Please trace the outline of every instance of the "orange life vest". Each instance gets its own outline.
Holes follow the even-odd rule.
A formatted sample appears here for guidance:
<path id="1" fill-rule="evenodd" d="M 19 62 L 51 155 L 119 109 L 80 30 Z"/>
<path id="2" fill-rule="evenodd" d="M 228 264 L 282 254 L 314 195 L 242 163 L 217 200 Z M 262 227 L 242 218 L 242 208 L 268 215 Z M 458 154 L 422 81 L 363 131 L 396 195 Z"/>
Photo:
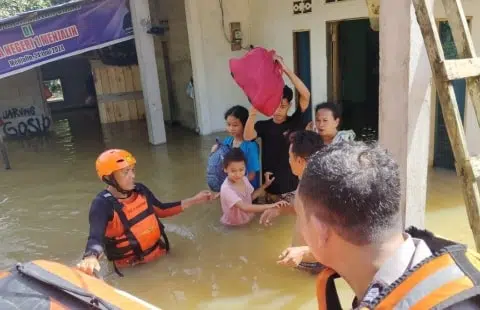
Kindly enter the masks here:
<path id="1" fill-rule="evenodd" d="M 381 290 L 366 302 L 362 301 L 360 310 L 368 310 L 372 309 L 385 310 L 394 309 L 398 310 L 409 309 L 415 310 L 432 309 L 443 309 L 461 302 L 472 300 L 480 295 L 480 255 L 459 244 L 454 244 L 443 248 L 419 264 L 408 270 L 395 282 L 388 288 Z M 317 279 L 317 290 L 318 310 L 333 310 L 342 309 L 339 300 L 334 281 L 339 275 L 333 270 L 326 268 L 319 275 Z"/>
<path id="2" fill-rule="evenodd" d="M 100 194 L 109 201 L 114 211 L 114 218 L 108 223 L 105 235 L 105 252 L 108 259 L 114 263 L 115 267 L 121 268 L 135 265 L 141 263 L 147 263 L 156 259 L 169 251 L 169 242 L 163 225 L 156 215 L 152 204 L 142 192 L 142 189 L 137 187 L 131 198 L 133 200 L 129 203 L 122 203 L 114 197 L 107 190 Z"/>

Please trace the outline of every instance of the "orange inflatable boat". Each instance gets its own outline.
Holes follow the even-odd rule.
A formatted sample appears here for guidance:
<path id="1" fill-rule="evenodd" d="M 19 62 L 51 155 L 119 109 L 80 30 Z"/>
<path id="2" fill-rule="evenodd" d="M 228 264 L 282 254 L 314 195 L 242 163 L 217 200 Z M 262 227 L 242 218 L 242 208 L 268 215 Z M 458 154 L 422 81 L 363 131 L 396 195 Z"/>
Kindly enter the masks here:
<path id="1" fill-rule="evenodd" d="M 76 309 L 98 309 L 102 310 L 131 309 L 139 310 L 148 309 L 160 309 L 123 291 L 114 288 L 103 281 L 72 268 L 55 262 L 39 260 L 23 264 L 19 264 L 7 271 L 0 271 L 0 309 L 5 310 L 13 309 L 22 310 L 53 310 Z"/>

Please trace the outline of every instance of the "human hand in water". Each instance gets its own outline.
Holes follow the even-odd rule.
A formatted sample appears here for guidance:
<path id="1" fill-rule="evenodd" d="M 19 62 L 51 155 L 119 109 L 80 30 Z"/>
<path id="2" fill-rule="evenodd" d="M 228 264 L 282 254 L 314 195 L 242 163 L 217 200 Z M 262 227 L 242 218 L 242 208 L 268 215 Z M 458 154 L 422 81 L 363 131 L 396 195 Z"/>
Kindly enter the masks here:
<path id="1" fill-rule="evenodd" d="M 299 265 L 302 261 L 304 256 L 308 253 L 310 252 L 310 250 L 308 246 L 303 246 L 299 247 L 290 247 L 284 250 L 279 257 L 277 264 L 289 267 L 295 267 Z"/>
<path id="2" fill-rule="evenodd" d="M 95 272 L 99 272 L 101 268 L 98 260 L 97 257 L 92 255 L 93 256 L 90 256 L 86 257 L 79 262 L 76 267 L 81 271 L 89 275 L 91 275 Z"/>
<path id="3" fill-rule="evenodd" d="M 260 218 L 260 223 L 261 225 L 270 226 L 273 224 L 272 221 L 274 218 L 278 217 L 281 213 L 280 209 L 278 208 L 270 208 L 272 209 L 268 209 L 263 212 Z"/>
<path id="4" fill-rule="evenodd" d="M 265 189 L 267 188 L 274 182 L 275 178 L 274 176 L 273 178 L 273 173 L 269 172 L 266 172 L 264 175 L 265 180 L 264 181 L 263 188 Z"/>

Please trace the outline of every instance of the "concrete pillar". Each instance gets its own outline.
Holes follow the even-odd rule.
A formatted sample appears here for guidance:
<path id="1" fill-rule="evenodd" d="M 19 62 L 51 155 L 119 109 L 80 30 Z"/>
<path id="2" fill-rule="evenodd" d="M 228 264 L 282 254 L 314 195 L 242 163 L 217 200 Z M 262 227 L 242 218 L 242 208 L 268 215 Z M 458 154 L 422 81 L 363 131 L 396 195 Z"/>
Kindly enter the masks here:
<path id="1" fill-rule="evenodd" d="M 201 135 L 206 135 L 212 133 L 210 118 L 210 111 L 209 106 L 211 103 L 207 89 L 207 82 L 210 78 L 204 73 L 206 72 L 205 67 L 204 54 L 212 51 L 204 51 L 203 30 L 201 20 L 201 11 L 203 7 L 199 0 L 184 0 L 185 2 L 186 19 L 190 51 L 194 84 L 195 102 L 195 112 L 199 131 Z"/>
<path id="2" fill-rule="evenodd" d="M 380 9 L 380 94 L 379 137 L 380 143 L 390 151 L 399 164 L 402 184 L 402 195 L 401 204 L 404 214 L 404 226 L 414 225 L 422 229 L 425 224 L 425 212 L 428 168 L 431 98 L 431 71 L 423 40 L 411 0 L 381 0 Z M 432 8 L 434 0 L 426 0 Z"/>
<path id="3" fill-rule="evenodd" d="M 149 140 L 151 144 L 156 145 L 161 144 L 166 142 L 166 136 L 162 105 L 157 68 L 157 64 L 155 56 L 155 50 L 153 36 L 147 33 L 148 29 L 146 25 L 150 24 L 150 12 L 148 0 L 132 0 L 130 3 L 136 48 L 141 78 L 144 99 L 147 124 L 148 128 Z"/>

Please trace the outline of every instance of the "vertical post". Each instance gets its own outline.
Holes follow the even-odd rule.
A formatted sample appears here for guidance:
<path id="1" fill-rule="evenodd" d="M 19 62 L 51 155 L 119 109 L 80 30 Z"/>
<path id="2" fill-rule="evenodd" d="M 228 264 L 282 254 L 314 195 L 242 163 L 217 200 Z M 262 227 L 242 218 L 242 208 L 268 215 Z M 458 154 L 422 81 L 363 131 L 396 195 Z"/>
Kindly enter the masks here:
<path id="1" fill-rule="evenodd" d="M 198 129 L 201 135 L 206 135 L 212 132 L 211 128 L 210 111 L 209 106 L 210 102 L 207 85 L 208 78 L 205 74 L 205 66 L 204 53 L 208 53 L 208 51 L 204 50 L 203 32 L 200 13 L 202 9 L 202 4 L 197 0 L 185 0 L 185 6 L 189 43 L 192 66 L 195 99 L 194 100 Z"/>
<path id="2" fill-rule="evenodd" d="M 11 169 L 7 149 L 3 139 L 3 137 L 0 133 L 0 150 L 1 156 L 3 160 L 6 171 L 7 170 Z"/>
<path id="3" fill-rule="evenodd" d="M 390 151 L 399 165 L 401 181 L 401 207 L 403 211 L 403 219 L 405 228 L 411 225 L 423 228 L 425 224 L 425 214 L 428 168 L 431 102 L 431 71 L 423 40 L 411 0 L 381 0 L 380 9 L 380 91 L 379 142 Z M 426 0 L 428 5 L 433 7 L 434 0 Z"/>
<path id="4" fill-rule="evenodd" d="M 149 4 L 149 0 L 130 0 L 130 4 L 136 49 L 140 72 L 142 87 L 144 98 L 146 119 L 148 128 L 149 140 L 151 144 L 156 145 L 161 144 L 166 142 L 166 137 L 165 128 L 159 82 L 153 37 L 147 33 L 148 27 L 151 23 Z"/>

